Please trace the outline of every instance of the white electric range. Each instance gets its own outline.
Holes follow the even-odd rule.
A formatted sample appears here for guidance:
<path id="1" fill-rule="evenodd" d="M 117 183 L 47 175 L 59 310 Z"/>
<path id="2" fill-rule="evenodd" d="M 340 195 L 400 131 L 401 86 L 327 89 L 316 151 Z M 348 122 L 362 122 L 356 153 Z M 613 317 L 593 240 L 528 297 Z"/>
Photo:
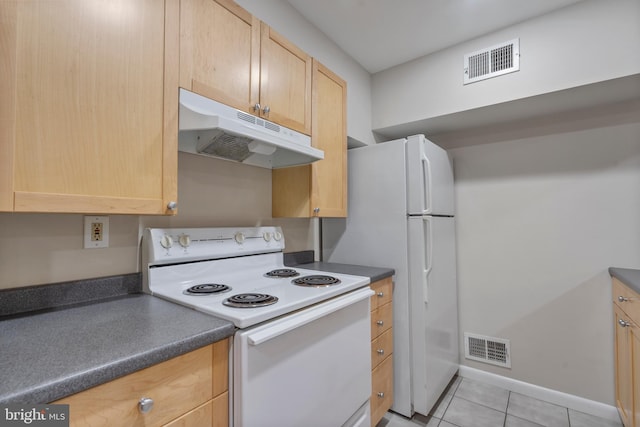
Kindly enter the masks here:
<path id="1" fill-rule="evenodd" d="M 330 273 L 285 266 L 283 260 L 285 240 L 280 227 L 255 227 L 251 228 L 214 228 L 146 229 L 143 236 L 142 251 L 143 286 L 146 293 L 231 321 L 238 329 L 233 338 L 231 372 L 232 404 L 231 425 L 239 427 L 297 426 L 302 425 L 363 426 L 369 424 L 370 366 L 370 322 L 369 299 L 372 294 L 367 277 Z"/>

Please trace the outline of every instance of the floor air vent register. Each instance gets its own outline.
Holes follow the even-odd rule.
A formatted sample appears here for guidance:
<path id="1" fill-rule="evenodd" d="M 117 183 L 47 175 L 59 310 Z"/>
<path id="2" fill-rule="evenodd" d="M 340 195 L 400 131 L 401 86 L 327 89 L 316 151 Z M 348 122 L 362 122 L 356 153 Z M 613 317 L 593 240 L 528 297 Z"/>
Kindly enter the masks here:
<path id="1" fill-rule="evenodd" d="M 467 333 L 464 333 L 465 353 L 465 358 L 472 360 L 509 368 L 511 367 L 510 348 L 510 340 Z"/>

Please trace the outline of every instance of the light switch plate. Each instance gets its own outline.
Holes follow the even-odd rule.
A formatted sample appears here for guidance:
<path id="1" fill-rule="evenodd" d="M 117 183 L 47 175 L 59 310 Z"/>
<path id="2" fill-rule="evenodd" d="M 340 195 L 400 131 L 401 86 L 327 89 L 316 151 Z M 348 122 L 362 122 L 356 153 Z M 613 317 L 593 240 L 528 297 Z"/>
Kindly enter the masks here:
<path id="1" fill-rule="evenodd" d="M 109 216 L 84 216 L 84 249 L 99 248 L 105 248 L 109 246 Z"/>

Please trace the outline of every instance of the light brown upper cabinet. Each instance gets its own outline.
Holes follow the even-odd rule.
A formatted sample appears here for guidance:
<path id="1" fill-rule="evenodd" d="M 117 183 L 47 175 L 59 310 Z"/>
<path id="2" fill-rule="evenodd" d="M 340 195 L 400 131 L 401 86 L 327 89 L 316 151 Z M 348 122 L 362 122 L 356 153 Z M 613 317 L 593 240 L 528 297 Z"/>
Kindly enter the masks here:
<path id="1" fill-rule="evenodd" d="M 180 86 L 238 109 L 309 135 L 311 131 L 311 57 L 231 0 L 180 0 Z"/>
<path id="2" fill-rule="evenodd" d="M 177 63 L 179 42 L 179 0 L 115 0 L 107 2 L 99 0 L 21 0 L 0 2 L 0 67 L 2 71 L 0 108 L 0 211 L 159 214 L 171 213 L 177 197 L 177 155 L 178 69 L 164 66 Z"/>
<path id="3" fill-rule="evenodd" d="M 317 61 L 313 59 L 313 72 L 312 145 L 324 151 L 325 158 L 309 165 L 273 170 L 272 177 L 272 217 L 347 217 L 347 149 L 346 120 L 346 82 Z"/>

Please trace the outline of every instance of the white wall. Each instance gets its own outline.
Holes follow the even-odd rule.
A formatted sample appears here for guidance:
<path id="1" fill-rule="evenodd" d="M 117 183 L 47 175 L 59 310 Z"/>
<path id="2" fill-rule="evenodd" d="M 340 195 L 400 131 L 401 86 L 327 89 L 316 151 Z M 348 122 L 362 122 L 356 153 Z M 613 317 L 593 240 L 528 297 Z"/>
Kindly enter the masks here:
<path id="1" fill-rule="evenodd" d="M 461 359 L 463 364 L 527 382 L 614 405 L 613 352 L 613 326 L 608 266 L 640 268 L 640 122 L 619 124 L 612 120 L 613 125 L 565 130 L 561 133 L 535 135 L 530 128 L 524 138 L 451 150 L 455 164 L 460 331 L 511 339 L 512 370 Z"/>
<path id="2" fill-rule="evenodd" d="M 376 130 L 491 105 L 640 73 L 640 50 L 638 46 L 640 39 L 640 2 L 636 0 L 618 0 L 614 1 L 588 0 L 548 14 L 392 68 L 372 75 L 373 126 Z M 508 40 L 520 37 L 520 71 L 469 85 L 463 85 L 463 55 Z"/>
<path id="3" fill-rule="evenodd" d="M 364 144 L 374 144 L 371 121 L 371 87 L 370 74 L 353 59 L 343 51 L 323 33 L 301 15 L 288 3 L 284 0 L 236 0 L 239 4 L 261 20 L 265 22 L 310 55 L 317 59 L 347 82 L 347 116 L 348 120 L 347 131 L 348 136 Z"/>
<path id="4" fill-rule="evenodd" d="M 173 217 L 156 216 L 110 215 L 110 247 L 103 249 L 83 249 L 83 215 L 67 214 L 42 214 L 0 213 L 0 289 L 128 273 L 139 271 L 138 247 L 140 230 L 146 227 L 252 226 L 265 225 L 281 225 L 286 239 L 286 252 L 314 249 L 313 221 L 309 219 L 271 219 L 271 170 L 179 152 L 178 176 L 179 214 Z"/>

